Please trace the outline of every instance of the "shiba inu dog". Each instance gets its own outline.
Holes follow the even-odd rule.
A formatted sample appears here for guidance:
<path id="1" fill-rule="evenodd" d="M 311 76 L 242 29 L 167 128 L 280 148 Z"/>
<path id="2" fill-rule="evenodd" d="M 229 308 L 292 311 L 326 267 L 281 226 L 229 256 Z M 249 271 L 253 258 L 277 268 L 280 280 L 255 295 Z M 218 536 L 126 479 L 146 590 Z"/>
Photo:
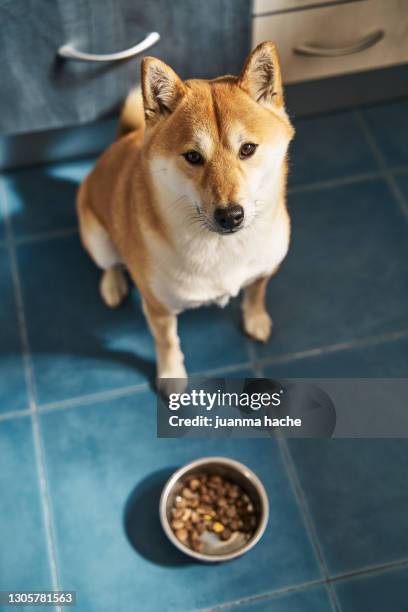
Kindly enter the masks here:
<path id="1" fill-rule="evenodd" d="M 211 80 L 182 80 L 161 60 L 150 57 L 143 58 L 141 73 L 142 92 L 132 92 L 124 105 L 119 138 L 102 156 L 80 187 L 77 204 L 82 242 L 94 261 L 103 271 L 100 287 L 103 300 L 110 307 L 118 307 L 128 290 L 123 264 L 141 293 L 144 312 L 156 345 L 158 387 L 165 395 L 179 389 L 187 377 L 177 330 L 177 314 L 186 309 L 212 303 L 223 306 L 243 288 L 243 324 L 246 334 L 264 343 L 270 335 L 272 322 L 265 308 L 265 292 L 268 280 L 277 269 L 287 253 L 290 236 L 290 222 L 286 206 L 287 150 L 294 131 L 285 110 L 280 67 L 276 48 L 271 42 L 263 42 L 251 53 L 238 77 L 226 76 Z"/>

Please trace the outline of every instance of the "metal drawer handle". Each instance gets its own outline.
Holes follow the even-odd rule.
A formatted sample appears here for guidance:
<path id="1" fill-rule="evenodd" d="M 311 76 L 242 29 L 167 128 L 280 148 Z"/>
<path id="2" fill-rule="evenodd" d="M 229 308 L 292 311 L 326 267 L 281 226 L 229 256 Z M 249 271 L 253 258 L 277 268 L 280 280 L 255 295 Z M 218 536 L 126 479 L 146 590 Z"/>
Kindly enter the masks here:
<path id="1" fill-rule="evenodd" d="M 360 52 L 367 49 L 371 48 L 384 38 L 385 33 L 382 29 L 374 32 L 357 42 L 347 47 L 331 48 L 321 47 L 317 45 L 309 44 L 301 44 L 293 49 L 294 53 L 300 55 L 318 57 L 334 57 L 343 56 Z"/>
<path id="2" fill-rule="evenodd" d="M 108 54 L 91 54 L 82 52 L 76 49 L 72 45 L 67 44 L 60 47 L 57 52 L 59 57 L 81 61 L 94 62 L 105 62 L 122 60 L 133 57 L 143 52 L 153 46 L 160 39 L 160 35 L 156 31 L 148 34 L 144 40 L 137 44 L 125 50 L 119 52 Z"/>

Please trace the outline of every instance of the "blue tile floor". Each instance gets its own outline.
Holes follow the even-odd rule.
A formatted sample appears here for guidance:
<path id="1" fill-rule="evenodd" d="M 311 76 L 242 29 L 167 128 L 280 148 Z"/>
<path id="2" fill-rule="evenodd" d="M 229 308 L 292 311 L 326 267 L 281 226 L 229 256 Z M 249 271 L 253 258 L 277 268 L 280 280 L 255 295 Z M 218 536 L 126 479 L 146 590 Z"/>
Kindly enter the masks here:
<path id="1" fill-rule="evenodd" d="M 0 243 L 1 326 L 0 337 L 0 590 L 37 589 L 76 589 L 79 612 L 176 611 L 234 608 L 244 611 L 305 612 L 407 612 L 408 608 L 408 483 L 406 477 L 408 441 L 404 440 L 223 440 L 156 440 L 155 398 L 149 384 L 154 372 L 153 345 L 144 321 L 136 290 L 118 311 L 106 310 L 98 296 L 99 273 L 78 243 L 74 205 L 76 187 L 94 160 L 78 160 L 6 173 L 1 178 Z M 190 372 L 235 376 L 252 374 L 282 377 L 408 377 L 408 122 L 408 100 L 390 104 L 296 121 L 297 137 L 291 150 L 289 206 L 293 222 L 293 241 L 289 256 L 268 289 L 268 303 L 275 325 L 272 339 L 265 346 L 255 345 L 241 333 L 237 299 L 227 309 L 205 308 L 181 315 L 180 332 Z M 172 469 L 196 457 L 212 454 L 234 457 L 248 464 L 266 482 L 272 514 L 264 538 L 248 555 L 216 567 L 192 563 L 168 543 L 158 524 L 157 505 L 162 484 Z"/>

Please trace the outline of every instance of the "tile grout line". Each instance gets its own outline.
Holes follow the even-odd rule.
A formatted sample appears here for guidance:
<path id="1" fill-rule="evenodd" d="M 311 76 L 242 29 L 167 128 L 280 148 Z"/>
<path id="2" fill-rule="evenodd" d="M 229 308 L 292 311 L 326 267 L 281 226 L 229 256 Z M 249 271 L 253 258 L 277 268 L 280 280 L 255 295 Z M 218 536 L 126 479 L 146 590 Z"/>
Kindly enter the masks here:
<path id="1" fill-rule="evenodd" d="M 330 576 L 329 581 L 334 583 L 339 582 L 363 579 L 364 577 L 375 576 L 400 570 L 408 567 L 408 558 L 404 558 L 379 565 L 367 566 L 354 570 L 337 574 Z"/>
<path id="2" fill-rule="evenodd" d="M 384 172 L 378 171 L 363 173 L 341 177 L 340 178 L 328 179 L 324 181 L 317 181 L 309 183 L 305 183 L 288 187 L 287 191 L 288 195 L 294 195 L 335 188 L 362 182 L 369 182 L 377 180 L 384 177 Z"/>
<path id="3" fill-rule="evenodd" d="M 375 158 L 386 181 L 390 191 L 399 207 L 406 220 L 408 220 L 408 204 L 397 183 L 394 175 L 391 169 L 388 168 L 386 161 L 381 150 L 369 125 L 360 109 L 355 109 L 354 112 L 360 127 L 370 148 Z"/>
<path id="4" fill-rule="evenodd" d="M 249 358 L 249 363 L 252 370 L 255 376 L 256 377 L 260 377 L 261 373 L 258 367 L 257 353 L 255 343 L 254 341 L 247 340 L 247 351 Z"/>
<path id="5" fill-rule="evenodd" d="M 291 353 L 275 358 L 265 358 L 257 359 L 255 349 L 253 345 L 248 349 L 250 361 L 223 367 L 213 369 L 189 373 L 193 377 L 215 376 L 252 368 L 256 373 L 257 376 L 261 376 L 260 369 L 263 365 L 267 365 L 277 363 L 289 363 L 296 360 L 312 356 L 331 353 L 352 348 L 357 348 L 380 344 L 393 340 L 402 339 L 408 337 L 408 330 L 401 330 L 401 331 L 369 337 L 360 341 L 352 341 L 348 343 L 341 343 L 334 345 L 328 345 L 295 353 Z M 59 409 L 74 407 L 83 404 L 88 404 L 94 401 L 114 399 L 119 397 L 141 393 L 149 390 L 150 386 L 148 382 L 137 385 L 93 393 L 39 405 L 39 412 L 48 412 Z"/>
<path id="6" fill-rule="evenodd" d="M 97 401 L 106 401 L 113 399 L 135 395 L 148 391 L 152 388 L 149 382 L 147 382 L 125 387 L 119 387 L 115 389 L 107 390 L 56 401 L 38 405 L 38 412 L 45 413 L 72 407 L 84 404 L 91 404 Z M 249 361 L 241 363 L 213 369 L 194 372 L 190 372 L 190 377 L 205 377 L 221 375 L 237 372 L 251 368 L 251 363 Z"/>
<path id="7" fill-rule="evenodd" d="M 268 592 L 241 598 L 237 600 L 233 600 L 210 607 L 197 610 L 194 612 L 220 612 L 220 611 L 234 608 L 238 608 L 242 605 L 259 602 L 266 601 L 284 596 L 287 594 L 301 592 L 311 588 L 324 585 L 324 580 L 322 579 L 304 582 L 290 586 L 281 588 Z"/>
<path id="8" fill-rule="evenodd" d="M 252 595 L 235 600 L 231 600 L 208 608 L 200 608 L 194 612 L 218 612 L 225 609 L 238 608 L 242 605 L 249 603 L 260 601 L 267 601 L 281 597 L 291 593 L 301 592 L 319 586 L 325 586 L 326 582 L 332 583 L 341 582 L 347 582 L 367 578 L 400 570 L 408 567 L 408 557 L 380 565 L 366 566 L 358 569 L 329 576 L 327 580 L 323 578 L 296 584 L 260 594 Z"/>
<path id="9" fill-rule="evenodd" d="M 329 581 L 329 573 L 309 508 L 297 474 L 296 467 L 293 462 L 287 442 L 285 438 L 276 438 L 279 452 L 286 471 L 287 478 L 299 510 L 303 519 L 304 526 L 310 543 L 314 551 L 315 557 L 319 567 L 320 574 L 324 581 L 325 589 L 329 599 L 332 612 L 342 612 L 341 607 L 336 594 Z M 263 369 L 261 364 L 255 360 L 253 366 L 258 375 L 263 376 Z"/>
<path id="10" fill-rule="evenodd" d="M 228 366 L 222 366 L 217 368 L 199 371 L 197 372 L 191 372 L 189 373 L 191 377 L 197 376 L 198 377 L 209 376 L 213 376 L 220 375 L 224 373 L 232 373 L 237 372 L 241 370 L 247 369 L 251 367 L 251 361 L 246 361 L 241 363 L 236 364 L 232 364 Z"/>
<path id="11" fill-rule="evenodd" d="M 60 591 L 60 581 L 57 563 L 55 541 L 53 521 L 49 495 L 49 487 L 46 473 L 44 448 L 43 448 L 38 411 L 34 411 L 32 415 L 32 420 L 35 448 L 36 459 L 39 483 L 42 501 L 45 529 L 51 572 L 51 577 L 54 591 Z M 62 612 L 61 607 L 57 605 L 55 608 L 56 612 Z"/>
<path id="12" fill-rule="evenodd" d="M 389 172 L 393 174 L 407 174 L 408 172 L 408 167 L 404 165 L 400 166 L 396 166 L 390 167 Z"/>
<path id="13" fill-rule="evenodd" d="M 408 329 L 404 329 L 395 332 L 391 332 L 367 337 L 352 341 L 347 341 L 340 343 L 323 346 L 273 357 L 266 357 L 258 359 L 258 365 L 262 366 L 267 365 L 290 363 L 306 358 L 329 354 L 352 349 L 362 348 L 384 344 L 388 342 L 404 339 L 408 337 Z"/>
<path id="14" fill-rule="evenodd" d="M 0 197 L 6 232 L 6 239 L 10 261 L 10 268 L 16 308 L 18 325 L 22 352 L 22 358 L 24 374 L 26 385 L 26 390 L 29 401 L 30 410 L 33 411 L 35 406 L 34 396 L 29 397 L 33 382 L 31 363 L 28 348 L 28 338 L 26 330 L 21 290 L 18 271 L 16 254 L 13 242 L 11 224 L 8 212 L 7 197 L 3 179 L 0 177 L 0 186 L 1 192 Z"/>
<path id="15" fill-rule="evenodd" d="M 134 395 L 148 391 L 152 388 L 149 382 L 145 382 L 125 387 L 120 387 L 108 390 L 97 392 L 56 401 L 43 404 L 39 404 L 38 409 L 39 413 L 45 413 L 72 407 L 84 404 L 89 404 L 98 401 L 106 401 L 113 399 Z M 190 377 L 204 377 L 221 375 L 236 372 L 250 368 L 251 362 L 244 362 L 238 364 L 217 368 L 210 370 L 205 370 L 197 372 L 190 372 Z"/>
<path id="16" fill-rule="evenodd" d="M 34 411 L 30 408 L 19 410 L 14 410 L 6 412 L 0 413 L 0 422 L 24 417 L 32 415 Z"/>
<path id="17" fill-rule="evenodd" d="M 266 357 L 258 359 L 256 355 L 256 350 L 254 346 L 248 349 L 251 361 L 219 368 L 191 373 L 191 376 L 199 377 L 223 375 L 247 369 L 252 369 L 257 377 L 262 377 L 262 367 L 268 365 L 291 363 L 295 361 L 311 357 L 318 356 L 355 348 L 380 345 L 392 341 L 408 338 L 408 329 L 370 337 L 359 340 L 324 346 L 275 357 Z M 149 382 L 145 382 L 131 386 L 102 391 L 37 405 L 37 411 L 41 414 L 66 409 L 83 405 L 88 405 L 98 401 L 102 401 L 135 395 L 147 391 L 151 388 Z M 29 409 L 20 411 L 11 411 L 0 415 L 0 421 L 30 415 L 32 411 Z"/>
<path id="18" fill-rule="evenodd" d="M 53 230 L 42 232 L 35 234 L 22 235 L 21 237 L 16 237 L 13 239 L 15 247 L 26 244 L 31 244 L 37 242 L 74 235 L 78 234 L 78 226 L 69 226 L 69 227 Z"/>
<path id="19" fill-rule="evenodd" d="M 39 413 L 46 413 L 61 410 L 80 405 L 87 405 L 99 401 L 108 401 L 110 400 L 139 394 L 149 390 L 150 386 L 148 382 L 136 385 L 92 393 L 85 395 L 47 403 L 38 406 Z"/>
<path id="20" fill-rule="evenodd" d="M 0 178 L 1 197 L 11 269 L 12 281 L 16 305 L 25 379 L 30 409 L 38 482 L 43 516 L 44 530 L 48 553 L 53 590 L 60 591 L 60 585 L 56 558 L 56 554 L 52 520 L 45 465 L 44 450 L 42 445 L 39 419 L 36 398 L 36 394 L 33 370 L 29 345 L 28 334 L 24 310 L 23 296 L 20 278 L 11 222 L 9 214 L 7 195 L 3 177 Z M 62 612 L 58 604 L 55 608 L 56 612 Z"/>
<path id="21" fill-rule="evenodd" d="M 382 178 L 393 183 L 392 191 L 399 202 L 404 214 L 408 214 L 408 204 L 406 204 L 404 197 L 395 181 L 394 175 L 400 173 L 408 173 L 408 165 L 403 165 L 393 166 L 389 168 L 383 164 L 381 168 L 377 171 L 363 173 L 308 183 L 304 183 L 288 187 L 287 191 L 288 195 L 294 195 L 335 188 L 345 185 L 350 185 L 362 182 L 368 182 Z M 13 240 L 15 246 L 35 243 L 78 234 L 78 230 L 77 226 L 69 226 L 64 228 L 19 236 L 15 236 Z M 0 240 L 0 247 L 7 247 L 7 240 Z M 372 149 L 372 143 L 370 145 Z"/>
<path id="22" fill-rule="evenodd" d="M 246 362 L 218 368 L 190 373 L 191 377 L 200 377 L 221 375 L 252 368 L 260 376 L 260 368 L 264 365 L 279 363 L 288 363 L 308 357 L 318 355 L 327 354 L 352 348 L 362 348 L 408 337 L 408 329 L 370 337 L 364 339 L 332 345 L 327 345 L 294 353 L 290 353 L 277 357 L 256 359 L 255 346 L 248 349 L 251 360 Z M 77 406 L 86 403 L 92 403 L 93 401 L 113 399 L 119 397 L 136 394 L 149 390 L 150 386 L 148 382 L 136 385 L 98 392 L 39 405 L 39 412 L 47 412 L 59 409 Z"/>
<path id="23" fill-rule="evenodd" d="M 299 480 L 295 464 L 294 464 L 286 438 L 278 438 L 278 443 L 282 458 L 285 465 L 289 481 L 300 512 L 301 512 L 308 537 L 314 551 L 317 562 L 319 566 L 320 572 L 324 580 L 326 591 L 330 601 L 331 607 L 333 612 L 341 612 L 341 607 L 334 589 L 330 581 L 330 576 L 314 523 L 313 519 L 311 515 L 303 488 Z"/>
<path id="24" fill-rule="evenodd" d="M 315 181 L 308 183 L 302 183 L 298 185 L 289 186 L 287 192 L 289 194 L 305 193 L 340 187 L 346 185 L 362 182 L 368 182 L 384 178 L 390 174 L 408 173 L 408 166 L 404 164 L 402 165 L 392 166 L 388 168 L 386 165 L 377 170 L 363 173 L 352 174 L 337 178 L 328 179 L 320 181 Z"/>

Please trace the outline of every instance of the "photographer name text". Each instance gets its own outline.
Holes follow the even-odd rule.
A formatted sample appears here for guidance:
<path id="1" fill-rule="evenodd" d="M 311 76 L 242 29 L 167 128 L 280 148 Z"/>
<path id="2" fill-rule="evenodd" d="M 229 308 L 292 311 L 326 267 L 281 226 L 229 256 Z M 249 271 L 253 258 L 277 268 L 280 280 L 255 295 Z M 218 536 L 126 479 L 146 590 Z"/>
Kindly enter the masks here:
<path id="1" fill-rule="evenodd" d="M 200 428 L 204 427 L 216 429 L 234 427 L 238 428 L 255 427 L 266 427 L 270 428 L 287 427 L 302 427 L 302 420 L 299 418 L 294 418 L 287 416 L 279 418 L 272 418 L 265 415 L 261 418 L 257 417 L 247 417 L 225 418 L 216 416 L 215 418 L 201 415 L 190 417 L 180 417 L 176 415 L 169 416 L 169 425 L 173 427 Z"/>

